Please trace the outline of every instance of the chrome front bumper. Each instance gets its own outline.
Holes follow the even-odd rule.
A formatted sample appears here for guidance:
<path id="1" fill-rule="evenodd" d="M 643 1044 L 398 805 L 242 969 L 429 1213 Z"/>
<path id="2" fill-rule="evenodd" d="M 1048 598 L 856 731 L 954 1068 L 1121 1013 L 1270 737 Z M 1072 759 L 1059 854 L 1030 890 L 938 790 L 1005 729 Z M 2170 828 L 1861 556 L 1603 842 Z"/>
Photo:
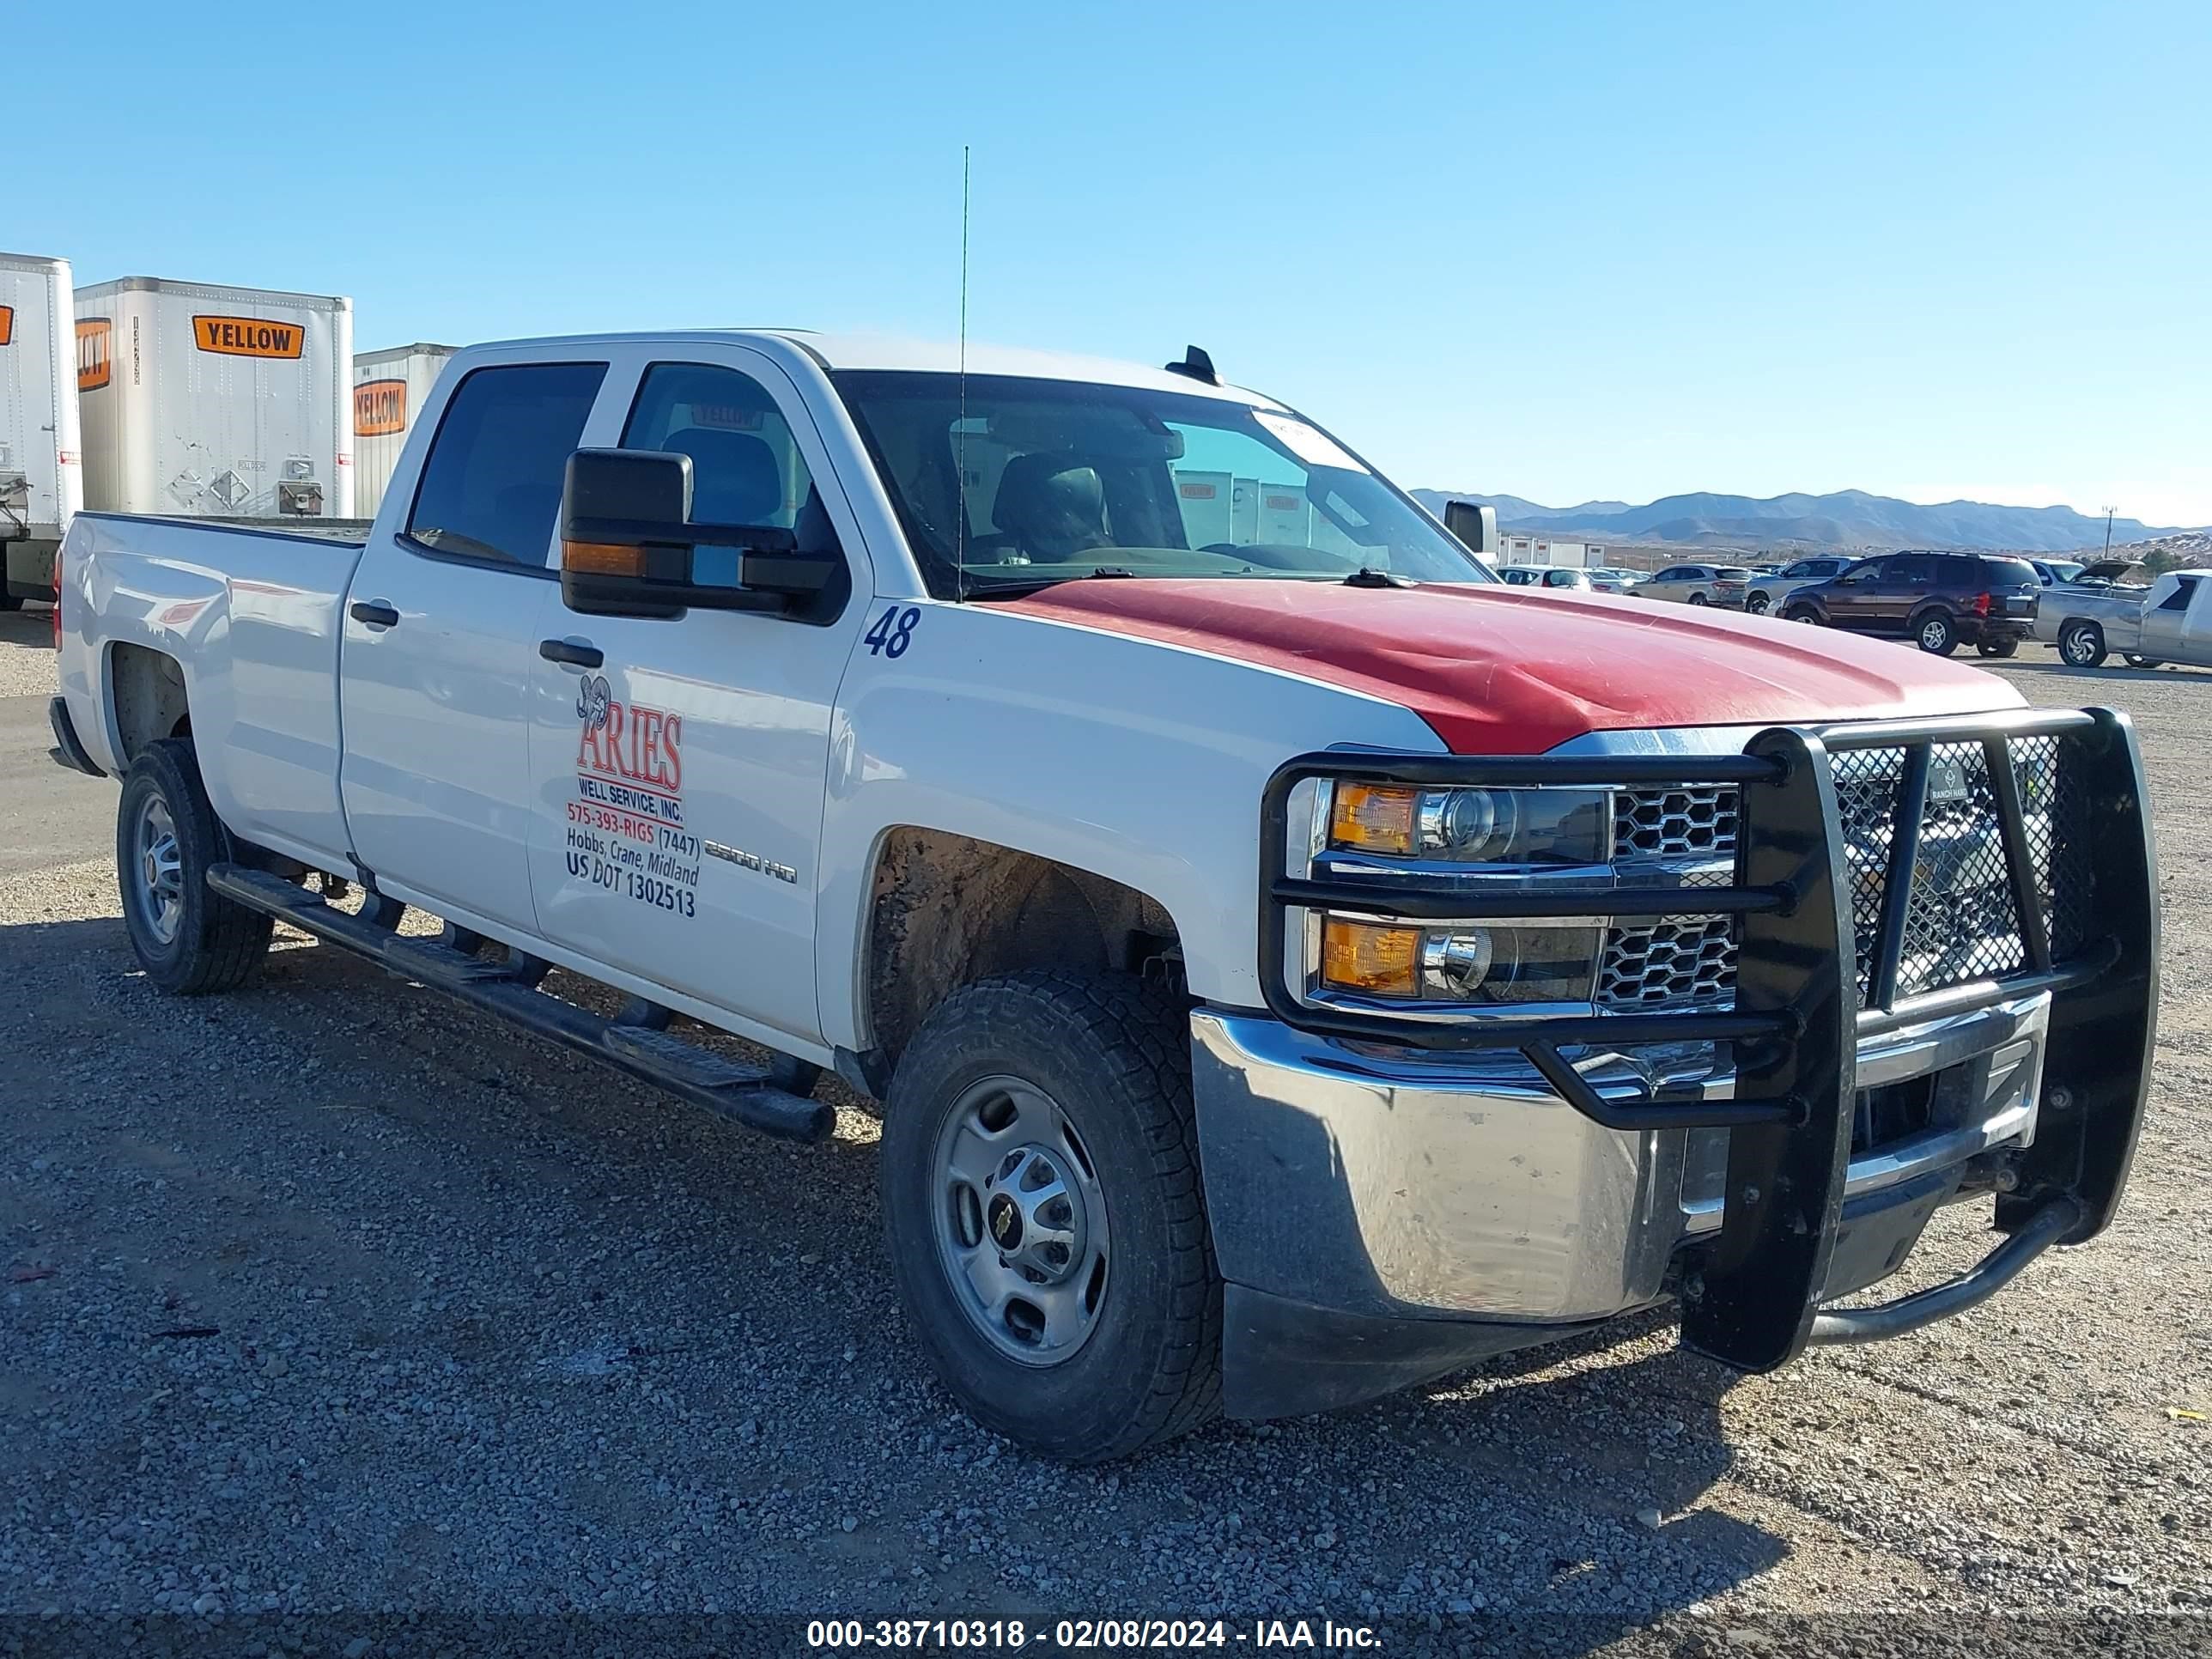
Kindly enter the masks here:
<path id="1" fill-rule="evenodd" d="M 1271 1018 L 1200 1010 L 1192 1016 L 1195 1095 L 1207 1196 L 1220 1269 L 1229 1285 L 1229 1405 L 1234 1414 L 1263 1416 L 1352 1402 L 1488 1353 L 1539 1342 L 1661 1300 L 1679 1251 L 1722 1225 L 1728 1129 L 1610 1130 L 1565 1103 L 1515 1053 L 1416 1053 L 1302 1032 Z M 1971 1159 L 2033 1140 L 2051 996 L 2039 993 L 1862 1040 L 1857 1082 L 1866 1091 L 1941 1073 L 1926 1128 L 1853 1157 L 1844 1188 L 1844 1227 L 1858 1226 L 1866 1248 L 1838 1249 L 1822 1297 L 1839 1296 L 1893 1271 L 1934 1209 L 1957 1194 Z M 1583 1071 L 1602 1097 L 1730 1100 L 1736 1083 L 1710 1044 L 1614 1058 Z"/>

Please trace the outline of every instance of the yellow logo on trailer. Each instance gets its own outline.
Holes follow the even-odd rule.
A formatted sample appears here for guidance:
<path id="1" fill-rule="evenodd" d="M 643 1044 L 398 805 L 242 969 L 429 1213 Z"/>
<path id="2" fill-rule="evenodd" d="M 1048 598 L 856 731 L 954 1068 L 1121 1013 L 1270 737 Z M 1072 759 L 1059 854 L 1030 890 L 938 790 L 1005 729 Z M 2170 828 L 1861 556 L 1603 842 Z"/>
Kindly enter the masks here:
<path id="1" fill-rule="evenodd" d="M 112 322 L 109 318 L 80 319 L 75 325 L 77 355 L 77 388 L 81 392 L 101 389 L 111 384 Z"/>
<path id="2" fill-rule="evenodd" d="M 273 359 L 299 359 L 302 354 L 305 331 L 300 324 L 232 317 L 196 315 L 193 319 L 197 345 L 200 350 L 218 354 Z"/>
<path id="3" fill-rule="evenodd" d="M 357 437 L 395 434 L 404 430 L 407 418 L 405 380 L 398 379 L 386 379 L 359 383 L 355 389 L 355 428 Z"/>

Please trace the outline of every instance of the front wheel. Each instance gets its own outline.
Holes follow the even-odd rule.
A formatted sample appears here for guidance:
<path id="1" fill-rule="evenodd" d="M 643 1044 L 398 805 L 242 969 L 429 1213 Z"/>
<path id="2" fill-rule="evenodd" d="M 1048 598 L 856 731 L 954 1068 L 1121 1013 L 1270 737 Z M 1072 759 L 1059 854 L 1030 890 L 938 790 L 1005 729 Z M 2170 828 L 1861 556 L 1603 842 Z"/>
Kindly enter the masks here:
<path id="1" fill-rule="evenodd" d="M 1821 618 L 1818 610 L 1810 605 L 1796 605 L 1788 608 L 1784 614 L 1784 620 L 1806 624 L 1820 625 Z"/>
<path id="2" fill-rule="evenodd" d="M 881 1168 L 885 1226 L 894 1273 L 915 1332 L 945 1386 L 981 1425 L 1045 1455 L 1078 1464 L 1127 1455 L 1200 1426 L 1219 1410 L 1222 1295 L 1204 1208 L 1190 1088 L 1185 1015 L 1170 998 L 1133 980 L 1026 973 L 981 981 L 953 994 L 927 1018 L 901 1059 L 886 1100 Z"/>
<path id="3" fill-rule="evenodd" d="M 1753 615 L 1764 615 L 1768 613 L 1771 607 L 1771 600 L 1769 595 L 1762 592 L 1753 592 L 1747 599 L 1745 607 L 1747 613 Z"/>
<path id="4" fill-rule="evenodd" d="M 1923 618 L 1915 627 L 1915 641 L 1920 649 L 1928 653 L 1948 656 L 1956 650 L 1959 641 L 1956 625 L 1948 615 L 1937 611 Z"/>
<path id="5" fill-rule="evenodd" d="M 2102 665 L 2109 653 L 2100 627 L 2093 622 L 2077 620 L 2068 623 L 2061 629 L 2057 642 L 2060 656 L 2069 665 L 2080 668 L 2093 668 Z"/>
<path id="6" fill-rule="evenodd" d="M 132 763 L 125 778 L 118 808 L 116 860 L 124 918 L 134 952 L 154 986 L 167 993 L 190 995 L 229 991 L 246 983 L 259 972 L 271 934 L 274 919 L 218 896 L 204 884 L 208 870 L 228 857 L 227 839 L 204 791 L 191 744 L 179 738 L 150 743 Z"/>

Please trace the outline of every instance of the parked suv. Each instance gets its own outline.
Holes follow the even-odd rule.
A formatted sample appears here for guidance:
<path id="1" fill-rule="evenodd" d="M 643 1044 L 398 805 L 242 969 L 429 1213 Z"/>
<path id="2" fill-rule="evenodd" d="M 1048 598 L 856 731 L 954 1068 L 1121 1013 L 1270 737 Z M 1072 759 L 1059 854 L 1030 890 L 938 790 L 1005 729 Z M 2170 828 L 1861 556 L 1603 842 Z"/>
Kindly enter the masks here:
<path id="1" fill-rule="evenodd" d="M 1837 577 L 1798 589 L 1784 603 L 1784 617 L 1876 635 L 1912 640 L 1923 652 L 1948 656 L 1960 643 L 1973 643 L 1984 657 L 2010 657 L 2033 627 L 2041 584 L 2026 559 L 1964 554 L 1905 552 L 1863 560 Z"/>
<path id="2" fill-rule="evenodd" d="M 1741 608 L 1752 573 L 1743 567 L 1703 564 L 1684 564 L 1664 568 L 1634 589 L 1638 597 L 1705 605 Z"/>
<path id="3" fill-rule="evenodd" d="M 1773 610 L 1799 588 L 1842 574 L 1856 561 L 1850 556 L 1820 556 L 1800 560 L 1778 570 L 1756 573 L 1745 601 L 1745 609 L 1752 614 L 1765 614 Z"/>

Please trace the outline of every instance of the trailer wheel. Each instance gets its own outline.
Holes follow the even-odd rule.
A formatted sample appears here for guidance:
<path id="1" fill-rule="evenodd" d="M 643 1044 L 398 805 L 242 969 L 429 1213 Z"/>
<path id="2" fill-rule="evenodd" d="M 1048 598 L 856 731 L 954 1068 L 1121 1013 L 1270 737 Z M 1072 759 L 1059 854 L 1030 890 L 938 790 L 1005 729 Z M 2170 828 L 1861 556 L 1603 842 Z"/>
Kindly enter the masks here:
<path id="1" fill-rule="evenodd" d="M 2061 658 L 2069 665 L 2080 668 L 2093 668 L 2102 665 L 2109 653 L 2100 627 L 2091 620 L 2077 619 L 2067 623 L 2059 632 L 2057 644 Z"/>
<path id="2" fill-rule="evenodd" d="M 927 1019 L 901 1059 L 889 1090 L 880 1165 L 886 1233 L 895 1275 L 913 1328 L 945 1385 L 982 1425 L 1053 1459 L 1085 1464 L 1130 1455 L 1200 1426 L 1219 1410 L 1222 1302 L 1200 1180 L 1184 1015 L 1170 997 L 1132 978 L 1023 973 L 981 981 L 954 993 Z"/>
<path id="3" fill-rule="evenodd" d="M 133 950 L 151 982 L 167 994 L 193 995 L 228 991 L 248 982 L 263 965 L 274 919 L 216 895 L 204 884 L 208 869 L 228 855 L 228 839 L 208 800 L 190 741 L 173 738 L 149 743 L 125 775 L 118 810 L 116 860 L 123 913 Z"/>

